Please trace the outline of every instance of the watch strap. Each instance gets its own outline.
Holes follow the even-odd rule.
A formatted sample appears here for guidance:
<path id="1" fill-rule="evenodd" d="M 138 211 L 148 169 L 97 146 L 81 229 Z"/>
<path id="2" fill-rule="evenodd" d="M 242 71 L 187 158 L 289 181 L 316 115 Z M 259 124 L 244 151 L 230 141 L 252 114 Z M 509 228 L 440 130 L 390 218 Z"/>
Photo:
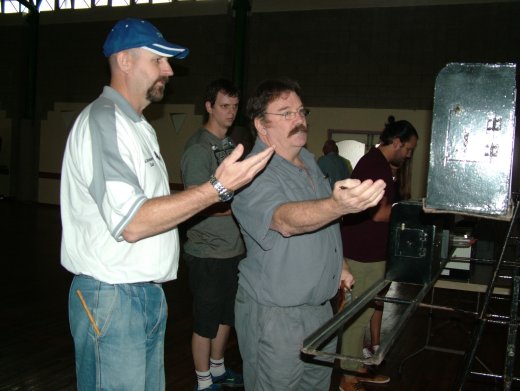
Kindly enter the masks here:
<path id="1" fill-rule="evenodd" d="M 226 202 L 230 201 L 233 197 L 234 196 L 234 192 L 224 187 L 216 178 L 213 174 L 210 177 L 210 184 L 214 187 L 218 194 L 219 198 L 221 202 Z"/>

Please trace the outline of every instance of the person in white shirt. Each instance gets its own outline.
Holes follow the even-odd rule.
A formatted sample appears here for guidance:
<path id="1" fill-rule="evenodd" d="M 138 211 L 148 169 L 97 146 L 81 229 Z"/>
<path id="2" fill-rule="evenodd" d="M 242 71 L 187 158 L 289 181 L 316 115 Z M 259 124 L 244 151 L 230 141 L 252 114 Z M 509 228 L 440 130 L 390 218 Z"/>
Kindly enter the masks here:
<path id="1" fill-rule="evenodd" d="M 176 278 L 179 253 L 177 225 L 202 210 L 224 198 L 229 198 L 235 190 L 248 183 L 266 164 L 273 152 L 272 148 L 264 154 L 239 162 L 244 147 L 239 146 L 216 170 L 211 180 L 187 190 L 171 195 L 165 163 L 160 152 L 155 132 L 142 113 L 149 104 L 162 99 L 166 83 L 174 73 L 167 59 L 173 57 L 181 59 L 187 56 L 188 49 L 166 41 L 160 32 L 149 22 L 137 18 L 118 21 L 107 37 L 104 46 L 104 54 L 108 59 L 111 72 L 110 86 L 105 87 L 101 96 L 85 108 L 76 120 L 67 142 L 62 169 L 61 194 L 62 238 L 61 261 L 65 268 L 75 274 L 69 296 L 69 320 L 75 347 L 77 383 L 78 391 L 105 390 L 146 391 L 164 390 L 164 337 L 167 313 L 167 306 L 161 284 Z"/>

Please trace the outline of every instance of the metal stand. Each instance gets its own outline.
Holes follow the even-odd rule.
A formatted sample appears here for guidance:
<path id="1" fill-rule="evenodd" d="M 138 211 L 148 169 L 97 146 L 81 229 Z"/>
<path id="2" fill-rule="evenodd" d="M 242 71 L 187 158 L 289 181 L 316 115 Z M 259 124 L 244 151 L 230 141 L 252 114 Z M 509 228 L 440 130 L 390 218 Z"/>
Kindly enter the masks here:
<path id="1" fill-rule="evenodd" d="M 513 214 L 499 258 L 495 265 L 491 279 L 486 290 L 482 307 L 478 315 L 477 324 L 472 335 L 470 348 L 466 353 L 464 359 L 464 366 L 454 386 L 453 390 L 457 391 L 462 390 L 469 374 L 503 380 L 505 391 L 509 391 L 513 382 L 520 381 L 520 378 L 513 376 L 514 363 L 516 347 L 516 339 L 518 327 L 518 303 L 520 292 L 520 281 L 518 255 L 514 262 L 508 262 L 504 261 L 506 249 L 510 244 L 511 240 L 518 240 L 518 238 L 512 236 L 513 228 L 516 225 L 519 206 L 520 201 L 516 200 Z M 473 363 L 476 358 L 476 352 L 483 334 L 486 324 L 492 322 L 488 314 L 489 303 L 498 278 L 506 263 L 508 267 L 513 267 L 513 278 L 510 315 L 508 325 L 508 334 L 503 375 L 497 374 L 475 372 L 471 370 Z"/>
<path id="2" fill-rule="evenodd" d="M 444 258 L 440 263 L 440 269 L 432 276 L 431 280 L 421 284 L 412 284 L 420 291 L 411 299 L 404 299 L 396 297 L 377 297 L 378 293 L 394 280 L 384 279 L 377 282 L 362 295 L 356 299 L 310 335 L 304 339 L 301 350 L 304 354 L 332 359 L 361 362 L 367 365 L 379 365 L 398 337 L 404 329 L 407 322 L 418 307 L 430 307 L 430 318 L 428 322 L 427 338 L 424 347 L 406 358 L 401 364 L 399 371 L 407 360 L 424 350 L 432 350 L 449 353 L 464 355 L 464 363 L 463 368 L 456 380 L 453 390 L 461 391 L 469 374 L 485 377 L 489 379 L 503 380 L 504 390 L 509 391 L 513 382 L 519 382 L 520 378 L 513 376 L 518 326 L 518 309 L 520 294 L 520 246 L 515 247 L 515 261 L 504 261 L 506 248 L 513 239 L 518 241 L 519 237 L 513 237 L 512 233 L 518 217 L 520 201 L 516 200 L 503 246 L 498 260 L 489 262 L 494 266 L 492 275 L 489 283 L 485 285 L 484 299 L 480 305 L 480 295 L 478 298 L 476 311 L 467 311 L 433 304 L 433 291 L 431 304 L 423 303 L 424 297 L 435 285 L 448 260 Z M 402 313 L 389 334 L 382 343 L 375 355 L 369 358 L 347 356 L 343 354 L 321 351 L 326 341 L 336 333 L 374 298 L 386 302 L 404 305 Z M 470 348 L 467 352 L 429 345 L 432 328 L 431 313 L 433 309 L 453 311 L 468 314 L 474 317 L 477 322 L 471 336 Z M 508 324 L 508 332 L 503 374 L 493 374 L 476 355 L 477 349 L 483 334 L 484 328 L 487 323 Z M 499 272 L 503 272 L 505 268 L 512 271 L 511 306 L 509 316 L 490 314 L 490 300 L 495 292 L 504 288 L 496 286 L 499 276 Z M 479 362 L 487 373 L 471 371 L 474 361 Z"/>
<path id="3" fill-rule="evenodd" d="M 426 339 L 425 344 L 420 348 L 403 359 L 399 367 L 399 374 L 401 375 L 405 364 L 412 358 L 426 350 L 459 355 L 465 355 L 465 350 L 458 350 L 432 345 L 430 343 L 431 336 L 433 335 L 433 329 L 432 325 L 433 321 L 433 309 L 447 310 L 477 317 L 479 309 L 479 299 L 477 299 L 476 308 L 475 312 L 460 310 L 455 308 L 438 306 L 434 305 L 435 286 L 434 286 L 431 293 L 430 304 L 423 304 L 420 306 L 429 308 L 427 328 Z M 491 371 L 477 356 L 476 359 L 489 374 Z M 436 327 L 437 330 L 445 326 L 450 321 L 446 321 Z M 465 333 L 469 333 L 469 331 L 461 327 L 458 322 L 454 324 L 461 328 Z M 481 293 L 477 292 L 479 298 Z"/>
<path id="4" fill-rule="evenodd" d="M 430 283 L 421 285 L 412 284 L 419 287 L 419 292 L 411 299 L 404 299 L 388 297 L 382 297 L 376 296 L 380 291 L 392 282 L 391 280 L 382 280 L 376 283 L 361 296 L 355 299 L 352 303 L 336 314 L 313 333 L 304 339 L 301 351 L 304 354 L 341 360 L 345 360 L 361 362 L 367 365 L 379 365 L 405 327 L 407 322 L 411 317 L 417 308 L 422 305 L 422 301 L 440 275 L 441 270 L 445 267 L 447 260 L 442 260 L 440 269 Z M 404 309 L 400 317 L 389 334 L 381 344 L 377 352 L 371 357 L 366 359 L 362 357 L 353 357 L 340 354 L 322 351 L 320 349 L 325 341 L 336 333 L 351 319 L 358 313 L 373 299 L 403 305 Z"/>

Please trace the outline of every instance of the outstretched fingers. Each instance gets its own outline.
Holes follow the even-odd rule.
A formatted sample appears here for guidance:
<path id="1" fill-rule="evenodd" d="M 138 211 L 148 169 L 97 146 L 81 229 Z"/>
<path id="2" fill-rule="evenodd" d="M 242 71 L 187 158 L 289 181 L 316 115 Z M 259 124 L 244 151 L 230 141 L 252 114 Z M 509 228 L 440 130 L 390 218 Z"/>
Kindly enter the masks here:
<path id="1" fill-rule="evenodd" d="M 243 154 L 244 152 L 244 147 L 242 144 L 238 144 L 234 149 L 222 163 L 222 164 L 226 165 L 227 164 L 232 164 L 238 161 Z"/>
<path id="2" fill-rule="evenodd" d="M 223 186 L 231 190 L 236 190 L 250 182 L 265 166 L 271 157 L 274 151 L 273 147 L 266 148 L 265 150 L 242 161 L 238 161 L 243 152 L 243 147 L 240 145 L 235 148 L 235 151 L 227 157 L 217 169 L 215 175 L 219 181 L 223 184 Z M 236 151 L 240 146 L 240 151 Z"/>
<path id="3" fill-rule="evenodd" d="M 346 182 L 341 186 L 335 189 L 335 193 L 334 198 L 342 205 L 344 213 L 356 213 L 377 205 L 384 195 L 384 190 L 386 185 L 383 180 L 371 181 L 373 180 L 366 180 L 362 182 Z"/>
<path id="4" fill-rule="evenodd" d="M 376 205 L 380 202 L 384 195 L 384 190 L 386 186 L 384 181 L 378 180 L 370 185 L 363 193 L 363 197 L 366 199 L 365 204 L 365 208 L 372 207 Z"/>
<path id="5" fill-rule="evenodd" d="M 255 170 L 254 174 L 258 173 L 262 169 L 263 169 L 269 160 L 272 155 L 274 151 L 273 147 L 270 147 L 257 154 L 251 156 L 239 163 L 243 165 L 245 169 L 250 170 Z"/>

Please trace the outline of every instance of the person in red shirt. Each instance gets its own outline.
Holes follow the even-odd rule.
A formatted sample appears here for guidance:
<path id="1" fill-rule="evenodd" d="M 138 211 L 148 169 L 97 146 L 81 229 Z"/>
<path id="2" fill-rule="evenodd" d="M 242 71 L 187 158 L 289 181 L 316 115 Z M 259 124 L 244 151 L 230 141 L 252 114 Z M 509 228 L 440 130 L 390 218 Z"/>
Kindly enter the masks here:
<path id="1" fill-rule="evenodd" d="M 418 141 L 418 134 L 412 124 L 404 120 L 396 121 L 391 116 L 380 136 L 380 145 L 372 148 L 359 161 L 353 170 L 351 178 L 362 180 L 370 179 L 374 180 L 381 179 L 386 183 L 385 193 L 381 201 L 374 207 L 357 214 L 345 216 L 343 220 L 342 232 L 343 250 L 357 282 L 352 289 L 353 298 L 359 297 L 376 282 L 384 278 L 387 253 L 388 232 L 391 208 L 396 199 L 396 190 L 391 166 L 400 167 L 406 161 L 411 158 Z M 374 308 L 366 308 L 345 331 L 342 337 L 342 354 L 354 357 L 361 357 L 363 348 L 364 331 L 374 312 Z M 381 375 L 369 376 L 358 376 L 344 375 L 340 384 L 340 390 L 344 391 L 357 390 L 364 390 L 359 382 L 386 383 L 390 380 L 388 376 Z M 360 362 L 345 360 L 342 364 L 342 368 L 350 371 L 367 372 Z"/>

